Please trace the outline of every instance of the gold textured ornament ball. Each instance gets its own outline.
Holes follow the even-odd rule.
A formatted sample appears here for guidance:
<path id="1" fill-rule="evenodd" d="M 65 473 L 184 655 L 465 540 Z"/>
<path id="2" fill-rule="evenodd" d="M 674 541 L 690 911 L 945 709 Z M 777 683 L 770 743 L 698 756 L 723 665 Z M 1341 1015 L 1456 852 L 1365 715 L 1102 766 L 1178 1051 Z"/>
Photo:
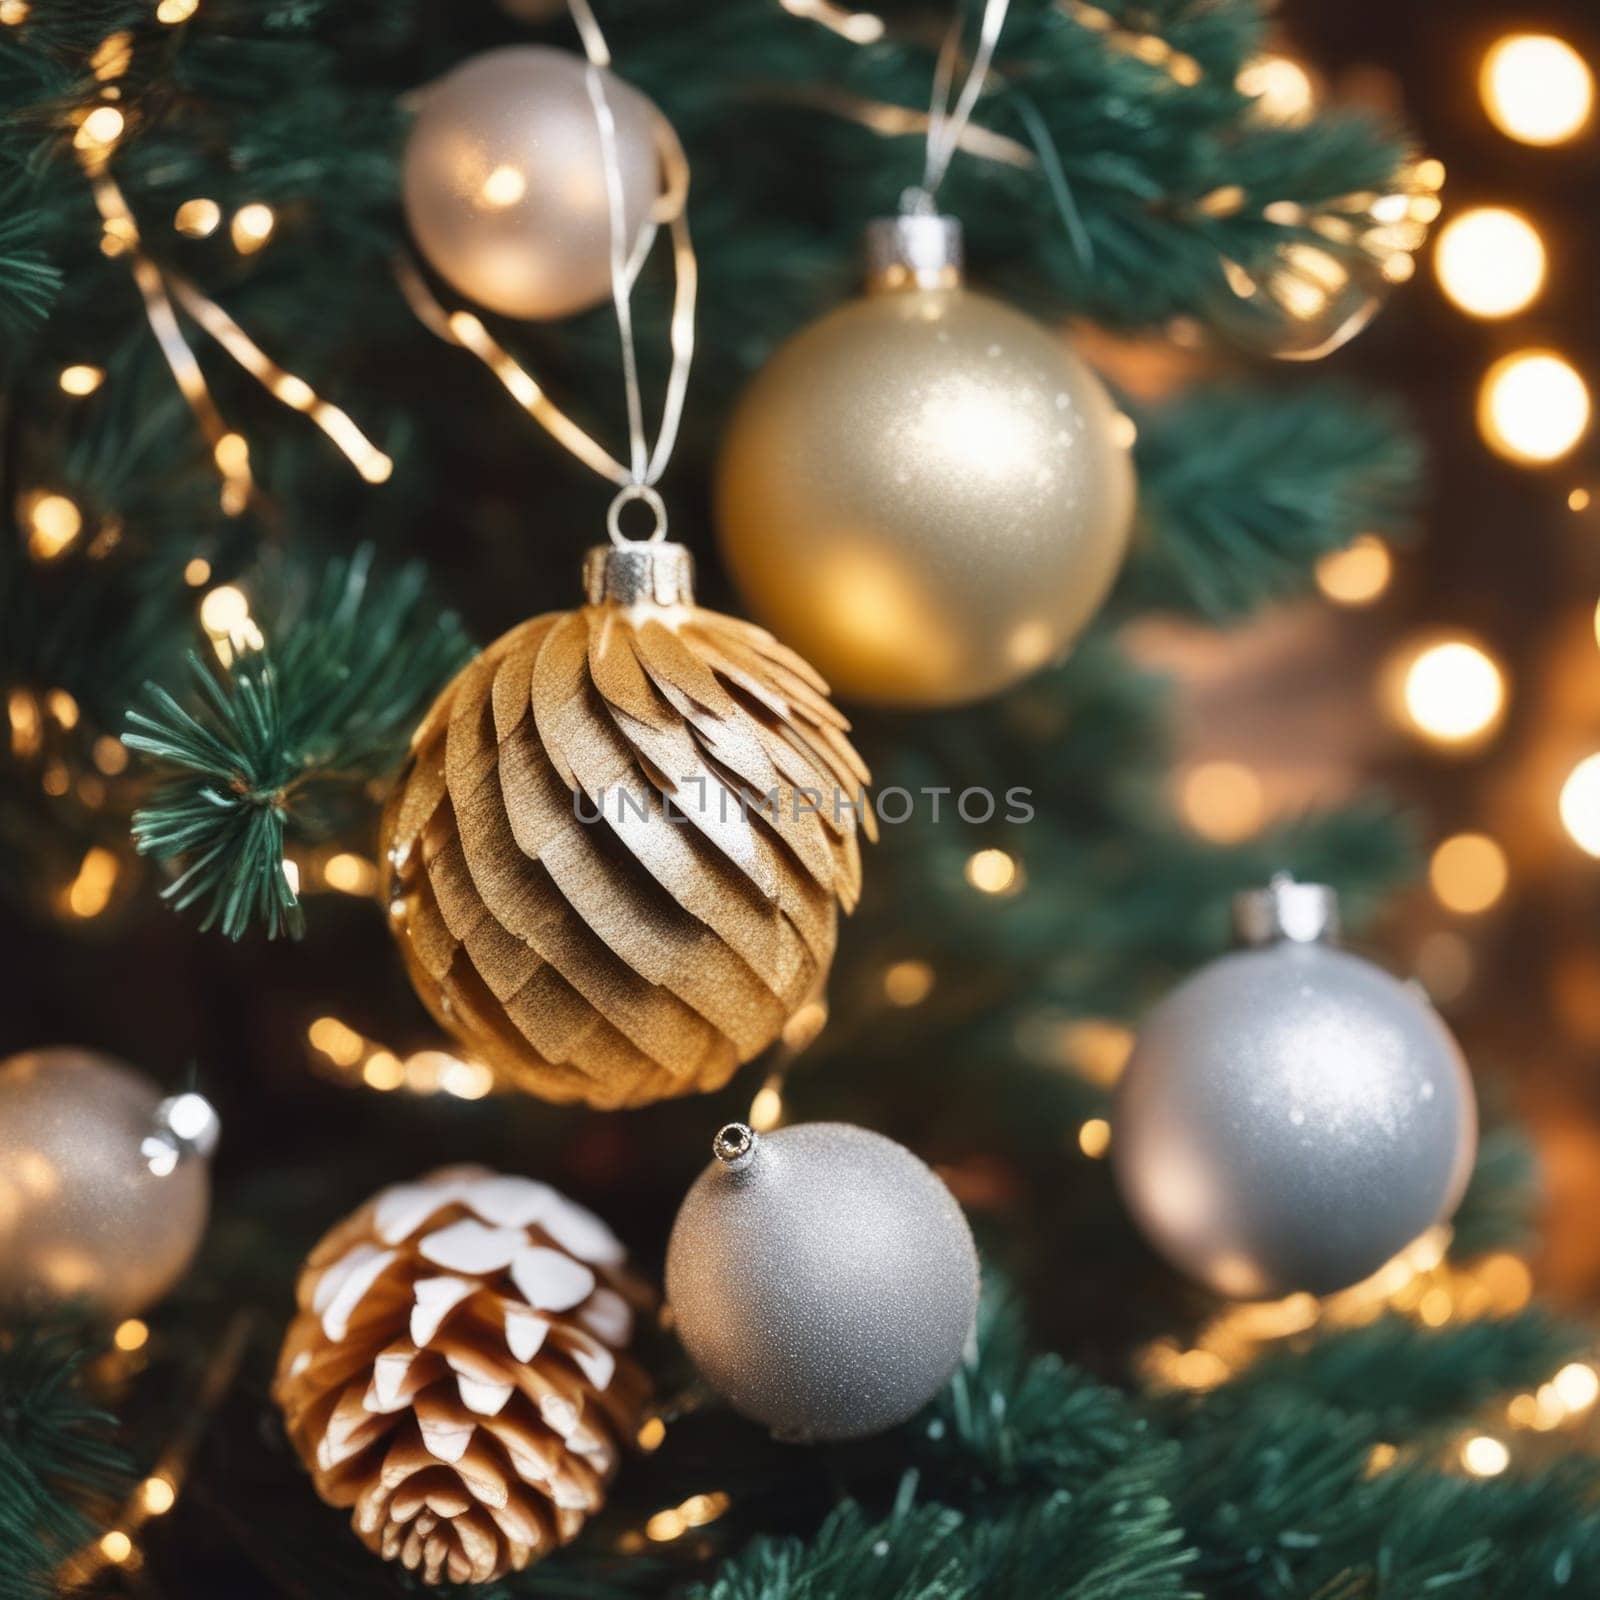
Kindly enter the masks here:
<path id="1" fill-rule="evenodd" d="M 717 502 L 721 546 L 732 574 L 754 613 L 814 663 L 840 695 L 891 706 L 932 707 L 966 703 L 1005 688 L 1063 653 L 1103 600 L 1123 560 L 1134 504 L 1134 480 L 1122 423 L 1103 385 L 1060 336 L 1006 305 L 961 286 L 952 273 L 908 272 L 881 278 L 873 290 L 806 328 L 778 351 L 747 391 L 730 424 L 719 468 Z"/>
<path id="2" fill-rule="evenodd" d="M 84 1049 L 53 1048 L 16 1055 L 0 1063 L 0 1304 L 83 1302 L 112 1318 L 128 1316 L 158 1301 L 184 1273 L 202 1239 L 209 1207 L 209 1177 L 204 1159 L 179 1159 L 162 1114 L 167 1106 L 156 1086 L 128 1066 Z"/>
<path id="3" fill-rule="evenodd" d="M 677 545 L 640 543 L 590 552 L 589 605 L 529 620 L 491 645 L 448 686 L 423 721 L 385 818 L 381 849 L 391 871 L 390 922 L 416 989 L 442 1026 L 505 1080 L 545 1099 L 615 1108 L 721 1087 L 739 1065 L 768 1047 L 821 988 L 836 946 L 836 905 L 853 908 L 861 886 L 858 832 L 873 829 L 864 791 L 869 775 L 846 737 L 847 724 L 811 667 L 759 628 L 693 605 L 688 552 Z"/>
<path id="4" fill-rule="evenodd" d="M 548 46 L 510 46 L 471 58 L 424 91 L 402 163 L 402 192 L 407 220 L 423 257 L 453 288 L 494 312 L 521 318 L 555 318 L 597 305 L 611 293 L 611 216 L 599 128 L 583 58 Z M 631 247 L 659 192 L 656 133 L 659 114 L 646 97 L 608 72 L 603 78 L 614 122 L 627 239 Z"/>

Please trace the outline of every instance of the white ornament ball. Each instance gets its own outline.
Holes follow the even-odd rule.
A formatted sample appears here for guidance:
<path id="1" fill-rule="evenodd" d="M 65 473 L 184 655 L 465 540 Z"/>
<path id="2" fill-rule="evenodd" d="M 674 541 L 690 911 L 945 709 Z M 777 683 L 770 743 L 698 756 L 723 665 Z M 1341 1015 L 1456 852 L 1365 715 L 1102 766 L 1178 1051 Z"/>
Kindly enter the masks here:
<path id="1" fill-rule="evenodd" d="M 462 294 L 492 311 L 517 318 L 557 318 L 597 305 L 611 293 L 611 214 L 600 133 L 583 58 L 551 47 L 524 45 L 496 49 L 469 59 L 420 93 L 420 106 L 402 160 L 402 188 L 406 219 L 428 264 Z M 637 237 L 660 190 L 655 134 L 659 114 L 647 98 L 609 72 L 602 74 L 614 123 L 628 249 Z"/>
<path id="2" fill-rule="evenodd" d="M 692 1187 L 678 1214 L 669 1245 L 665 1283 L 678 1334 L 699 1373 L 736 1410 L 790 1441 L 839 1440 L 875 1434 L 909 1418 L 941 1389 L 957 1368 L 974 1327 L 979 1291 L 978 1259 L 965 1217 L 942 1181 L 914 1155 L 887 1137 L 847 1124 L 814 1123 L 757 1135 L 740 1123 L 717 1134 L 714 1160 Z"/>
<path id="3" fill-rule="evenodd" d="M 1322 940 L 1328 925 L 1301 938 L 1271 920 L 1256 931 L 1265 942 L 1210 963 L 1178 988 L 1148 1016 L 1119 1085 L 1113 1124 L 1113 1166 L 1126 1203 L 1155 1249 L 1221 1295 L 1250 1299 L 1342 1290 L 1366 1278 L 1433 1225 L 1451 1216 L 1471 1176 L 1478 1123 L 1471 1079 L 1457 1043 L 1421 990 Z M 1330 892 L 1313 885 L 1277 885 L 1244 901 L 1259 911 L 1271 895 L 1294 895 L 1303 909 Z"/>
<path id="4" fill-rule="evenodd" d="M 107 1057 L 73 1047 L 18 1054 L 0 1063 L 0 1302 L 54 1304 L 78 1299 L 111 1317 L 128 1316 L 158 1301 L 186 1271 L 202 1239 L 209 1207 L 208 1155 L 216 1136 L 215 1114 L 198 1094 L 164 1100 L 156 1086 L 136 1071 Z"/>

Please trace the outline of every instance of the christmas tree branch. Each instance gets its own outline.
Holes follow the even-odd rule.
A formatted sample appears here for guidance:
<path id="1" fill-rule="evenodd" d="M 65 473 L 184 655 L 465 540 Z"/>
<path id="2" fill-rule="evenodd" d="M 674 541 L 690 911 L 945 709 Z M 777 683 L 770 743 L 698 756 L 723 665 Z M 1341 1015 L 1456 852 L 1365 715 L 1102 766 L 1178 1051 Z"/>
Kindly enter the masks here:
<path id="1" fill-rule="evenodd" d="M 185 865 L 164 895 L 180 908 L 203 904 L 204 922 L 237 939 L 256 921 L 271 935 L 301 930 L 299 898 L 285 875 L 285 840 L 290 831 L 324 837 L 334 824 L 328 807 L 399 762 L 418 714 L 469 649 L 456 620 L 425 600 L 423 569 L 410 566 L 379 582 L 372 578 L 372 550 L 364 547 L 353 559 L 333 563 L 303 608 L 292 608 L 274 625 L 272 644 L 237 640 L 231 664 L 219 670 L 191 657 L 196 703 L 191 710 L 158 685 L 147 685 L 144 708 L 130 712 L 124 743 L 178 773 L 133 819 L 140 851 Z"/>
<path id="2" fill-rule="evenodd" d="M 1305 592 L 1315 560 L 1365 532 L 1405 535 L 1420 491 L 1423 465 L 1417 439 L 1393 403 L 1334 384 L 1302 390 L 1231 386 L 1198 390 L 1171 406 L 1141 415 L 1137 457 L 1146 530 L 1124 573 L 1118 603 L 1123 610 L 1167 609 L 1193 612 L 1217 622 L 1234 621 L 1269 601 Z"/>

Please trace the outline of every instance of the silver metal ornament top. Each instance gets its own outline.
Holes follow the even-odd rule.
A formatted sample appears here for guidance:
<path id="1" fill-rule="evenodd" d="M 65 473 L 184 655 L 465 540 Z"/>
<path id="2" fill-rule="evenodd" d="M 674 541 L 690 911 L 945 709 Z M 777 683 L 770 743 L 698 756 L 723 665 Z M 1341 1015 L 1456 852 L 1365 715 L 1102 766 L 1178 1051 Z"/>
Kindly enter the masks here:
<path id="1" fill-rule="evenodd" d="M 153 1113 L 150 1131 L 141 1142 L 140 1155 L 153 1175 L 166 1176 L 190 1160 L 210 1158 L 220 1138 L 221 1121 L 211 1102 L 202 1095 L 191 1091 L 166 1098 L 160 1102 Z"/>
<path id="2" fill-rule="evenodd" d="M 584 587 L 589 605 L 608 602 L 626 606 L 649 602 L 664 606 L 693 604 L 693 562 L 687 547 L 666 541 L 637 541 L 614 545 L 595 546 L 587 552 L 584 564 Z"/>
<path id="3" fill-rule="evenodd" d="M 753 1157 L 759 1141 L 758 1136 L 752 1128 L 746 1124 L 735 1122 L 721 1127 L 714 1137 L 712 1143 L 713 1153 L 717 1160 L 732 1171 L 738 1171 L 747 1166 Z"/>
<path id="4" fill-rule="evenodd" d="M 1328 885 L 1297 882 L 1290 874 L 1276 874 L 1265 887 L 1249 889 L 1234 896 L 1233 919 L 1236 938 L 1241 945 L 1257 947 L 1286 942 L 1307 944 L 1337 942 L 1342 927 L 1337 892 Z"/>
<path id="5" fill-rule="evenodd" d="M 963 282 L 964 248 L 962 226 L 956 218 L 927 210 L 907 210 L 896 216 L 873 219 L 867 223 L 864 239 L 866 285 L 869 291 L 954 288 Z"/>

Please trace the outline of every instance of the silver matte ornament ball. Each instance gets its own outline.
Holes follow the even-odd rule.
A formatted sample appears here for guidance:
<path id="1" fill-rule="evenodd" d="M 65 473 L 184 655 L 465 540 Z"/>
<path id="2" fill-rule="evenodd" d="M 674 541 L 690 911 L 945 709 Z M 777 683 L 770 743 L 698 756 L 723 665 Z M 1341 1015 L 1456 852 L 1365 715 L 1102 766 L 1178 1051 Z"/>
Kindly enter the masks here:
<path id="1" fill-rule="evenodd" d="M 496 49 L 469 59 L 419 94 L 419 108 L 402 162 L 402 190 L 407 222 L 427 263 L 461 293 L 492 311 L 518 318 L 555 318 L 583 310 L 604 301 L 611 293 L 611 214 L 599 125 L 588 85 L 589 66 L 580 56 L 550 47 L 525 45 Z M 607 71 L 602 78 L 614 125 L 628 252 L 645 222 L 661 186 L 656 134 L 658 114 L 646 97 Z"/>
<path id="2" fill-rule="evenodd" d="M 955 1372 L 975 1322 L 979 1284 L 978 1259 L 965 1218 L 943 1182 L 911 1152 L 884 1136 L 847 1124 L 814 1122 L 760 1135 L 733 1123 L 716 1135 L 714 1160 L 690 1190 L 675 1221 L 667 1258 L 666 1287 L 678 1334 L 700 1374 L 733 1408 L 787 1440 L 809 1441 L 863 1437 L 905 1421 L 937 1393 Z"/>
<path id="3" fill-rule="evenodd" d="M 163 1099 L 156 1087 L 134 1069 L 86 1050 L 57 1048 L 16 1055 L 0 1063 L 0 1304 L 47 1304 L 79 1299 L 111 1317 L 124 1317 L 155 1303 L 183 1275 L 202 1239 L 209 1206 L 208 1157 L 219 1129 L 211 1105 L 196 1093 Z"/>
<path id="4" fill-rule="evenodd" d="M 1360 1282 L 1456 1207 L 1470 1177 L 1478 1124 L 1472 1084 L 1457 1042 L 1420 990 L 1330 943 L 1338 922 L 1332 890 L 1282 879 L 1239 898 L 1235 918 L 1249 947 L 1209 964 L 1172 993 L 1147 1019 L 1119 1086 L 1113 1128 L 1113 1164 L 1124 1198 L 1152 1244 L 1176 1265 L 1225 1296 L 1252 1299 L 1303 1291 L 1326 1295 Z"/>

